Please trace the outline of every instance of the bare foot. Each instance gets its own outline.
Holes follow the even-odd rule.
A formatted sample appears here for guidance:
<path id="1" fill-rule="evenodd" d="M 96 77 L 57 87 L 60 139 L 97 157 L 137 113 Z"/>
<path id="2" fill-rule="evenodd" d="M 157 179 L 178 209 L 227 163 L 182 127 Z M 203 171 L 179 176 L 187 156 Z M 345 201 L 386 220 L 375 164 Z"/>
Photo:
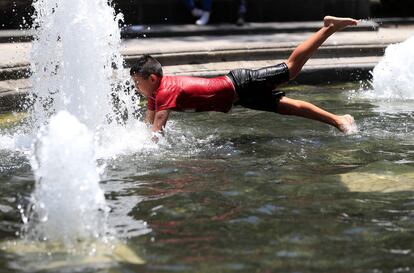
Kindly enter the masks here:
<path id="1" fill-rule="evenodd" d="M 346 18 L 330 16 L 325 16 L 324 19 L 324 26 L 327 27 L 333 27 L 335 31 L 339 31 L 348 26 L 357 25 L 359 21 L 355 19 L 351 18 Z"/>
<path id="2" fill-rule="evenodd" d="M 339 117 L 338 124 L 337 128 L 342 132 L 345 134 L 349 135 L 350 134 L 354 134 L 358 132 L 358 129 L 355 123 L 354 119 L 351 115 L 347 114 L 346 115 L 340 116 Z"/>

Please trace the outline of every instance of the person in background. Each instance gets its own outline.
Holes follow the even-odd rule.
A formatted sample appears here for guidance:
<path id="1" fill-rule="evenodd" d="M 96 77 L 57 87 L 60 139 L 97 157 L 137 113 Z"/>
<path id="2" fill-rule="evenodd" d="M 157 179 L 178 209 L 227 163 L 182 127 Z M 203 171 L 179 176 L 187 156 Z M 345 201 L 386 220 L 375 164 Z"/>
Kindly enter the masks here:
<path id="1" fill-rule="evenodd" d="M 200 18 L 195 22 L 198 25 L 204 25 L 208 24 L 210 17 L 212 9 L 212 0 L 202 0 L 202 4 L 200 9 L 195 4 L 194 0 L 185 0 L 185 3 L 187 7 L 191 12 L 192 16 Z M 241 26 L 245 24 L 245 16 L 247 12 L 247 5 L 246 0 L 238 0 L 238 8 L 237 15 L 238 15 L 236 23 L 237 25 Z"/>
<path id="2" fill-rule="evenodd" d="M 247 11 L 247 5 L 246 0 L 239 0 L 238 11 L 238 18 L 235 25 L 242 26 L 245 24 L 245 18 Z"/>
<path id="3" fill-rule="evenodd" d="M 200 25 L 205 25 L 209 22 L 212 6 L 212 0 L 202 0 L 202 4 L 201 8 L 199 8 L 195 5 L 194 0 L 185 0 L 185 3 L 187 7 L 191 12 L 192 16 L 200 18 L 195 22 L 195 24 Z"/>

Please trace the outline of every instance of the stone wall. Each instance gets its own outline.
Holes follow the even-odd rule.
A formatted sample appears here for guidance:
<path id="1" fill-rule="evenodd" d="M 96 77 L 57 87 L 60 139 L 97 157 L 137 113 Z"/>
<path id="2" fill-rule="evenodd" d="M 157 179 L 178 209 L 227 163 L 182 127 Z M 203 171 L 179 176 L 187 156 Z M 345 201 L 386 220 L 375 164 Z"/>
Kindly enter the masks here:
<path id="1" fill-rule="evenodd" d="M 285 21 L 296 21 L 319 20 L 326 14 L 331 14 L 341 16 L 348 16 L 360 18 L 366 18 L 370 16 L 369 0 L 247 0 L 248 7 L 247 20 L 254 22 Z M 118 11 L 124 13 L 126 24 L 156 24 L 171 23 L 176 24 L 193 23 L 194 20 L 186 9 L 182 0 L 113 0 L 114 5 Z M 32 13 L 31 0 L 0 0 L 0 28 L 17 28 L 23 24 L 23 16 L 30 25 L 30 14 Z M 211 23 L 234 22 L 237 16 L 237 0 L 213 0 L 213 12 L 211 18 Z"/>

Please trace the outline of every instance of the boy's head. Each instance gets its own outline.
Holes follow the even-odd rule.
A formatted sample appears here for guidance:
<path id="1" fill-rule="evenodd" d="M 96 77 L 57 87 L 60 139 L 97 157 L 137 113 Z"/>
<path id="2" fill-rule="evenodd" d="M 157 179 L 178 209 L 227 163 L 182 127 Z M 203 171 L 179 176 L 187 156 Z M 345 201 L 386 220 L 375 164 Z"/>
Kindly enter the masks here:
<path id="1" fill-rule="evenodd" d="M 154 58 L 149 55 L 144 55 L 140 57 L 130 70 L 130 74 L 134 81 L 135 87 L 140 93 L 146 97 L 150 97 L 154 93 L 158 87 L 161 79 L 163 75 L 162 65 Z"/>

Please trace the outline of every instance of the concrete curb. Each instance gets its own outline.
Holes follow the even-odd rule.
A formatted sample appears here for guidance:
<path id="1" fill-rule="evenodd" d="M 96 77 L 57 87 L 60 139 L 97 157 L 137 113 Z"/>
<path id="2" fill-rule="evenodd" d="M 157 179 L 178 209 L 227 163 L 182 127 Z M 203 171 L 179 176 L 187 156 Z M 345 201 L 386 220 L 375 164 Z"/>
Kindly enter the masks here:
<path id="1" fill-rule="evenodd" d="M 0 43 L 5 43 L 24 42 L 29 42 L 33 40 L 34 32 L 34 31 L 30 29 L 27 29 L 23 30 L 0 30 Z"/>
<path id="2" fill-rule="evenodd" d="M 309 69 L 304 69 L 299 75 L 292 83 L 303 84 L 315 84 L 343 82 L 355 82 L 371 80 L 372 76 L 371 71 L 375 68 L 376 63 L 372 63 L 370 64 L 365 64 L 337 66 L 316 67 Z"/>
<path id="3" fill-rule="evenodd" d="M 200 64 L 214 62 L 243 61 L 274 59 L 284 59 L 289 56 L 295 47 L 287 47 L 263 46 L 261 47 L 252 47 L 244 49 L 238 48 L 229 48 L 221 50 L 219 49 L 208 51 L 198 51 L 170 52 L 166 53 L 156 52 L 136 52 L 139 54 L 128 54 L 124 56 L 126 66 L 129 67 L 143 54 L 150 54 L 155 57 L 165 66 L 187 64 Z M 383 56 L 386 46 L 377 44 L 371 45 L 354 45 L 334 46 L 322 46 L 312 58 L 343 57 L 377 56 Z"/>
<path id="4" fill-rule="evenodd" d="M 327 66 L 305 67 L 298 77 L 290 83 L 297 84 L 319 84 L 323 83 L 325 84 L 350 81 L 363 81 L 371 79 L 371 71 L 376 66 L 375 62 L 370 64 L 361 64 L 355 65 L 355 64 L 332 66 Z M 0 93 L 0 113 L 5 112 L 21 110 L 22 108 L 22 102 L 25 101 L 29 94 L 30 84 L 15 89 L 13 90 Z M 205 77 L 211 77 L 225 74 L 229 71 L 211 71 L 207 72 L 193 73 L 192 76 Z"/>
<path id="5" fill-rule="evenodd" d="M 121 38 L 125 39 L 138 38 L 180 37 L 191 36 L 210 36 L 215 35 L 219 36 L 228 35 L 244 35 L 261 34 L 284 33 L 313 32 L 320 28 L 322 24 L 319 20 L 318 22 L 283 22 L 261 23 L 247 23 L 243 26 L 237 26 L 233 24 L 222 24 L 199 26 L 193 24 L 189 25 L 133 25 L 125 27 L 121 30 Z M 0 30 L 0 43 L 29 42 L 33 40 L 34 32 L 32 29 L 26 29 L 24 30 Z M 345 31 L 378 31 L 378 23 L 371 21 L 363 21 L 357 26 L 345 29 Z"/>
<path id="6" fill-rule="evenodd" d="M 202 50 L 197 51 L 167 52 L 137 52 L 124 55 L 125 64 L 128 69 L 143 53 L 150 54 L 155 57 L 165 66 L 173 66 L 187 64 L 196 65 L 214 62 L 245 61 L 279 59 L 286 59 L 295 47 L 258 46 L 247 48 L 236 48 L 217 49 L 208 51 Z M 320 48 L 313 58 L 344 57 L 379 56 L 383 56 L 386 46 L 377 44 L 371 45 L 353 45 L 333 46 L 324 46 Z M 0 81 L 11 80 L 15 80 L 29 77 L 31 73 L 30 68 L 30 63 L 18 63 L 8 66 L 0 67 Z"/>
<path id="7" fill-rule="evenodd" d="M 291 52 L 293 47 L 281 47 L 259 46 L 258 47 L 246 49 L 234 48 L 218 49 L 210 51 L 189 51 L 161 53 L 154 52 L 153 55 L 159 59 L 166 69 L 172 68 L 172 74 L 181 75 L 187 75 L 203 77 L 211 77 L 228 73 L 229 69 L 225 67 L 228 62 L 243 62 L 246 66 L 246 62 L 254 66 L 260 65 L 260 61 L 277 60 L 284 60 Z M 377 59 L 375 57 L 379 58 L 383 55 L 386 45 L 358 45 L 357 44 L 342 46 L 322 46 L 313 59 L 320 60 L 318 65 L 306 66 L 299 76 L 294 82 L 301 84 L 316 84 L 334 82 L 366 80 L 370 78 L 370 72 L 376 64 Z M 16 110 L 20 108 L 20 102 L 27 95 L 30 88 L 30 81 L 21 80 L 30 76 L 30 64 L 19 63 L 14 66 L 0 68 L 0 80 L 9 80 L 10 84 L 6 84 L 0 92 L 0 112 Z M 130 54 L 124 56 L 126 67 L 129 67 L 142 54 Z M 357 61 L 362 57 L 366 58 L 368 56 L 374 57 L 367 61 Z M 328 62 L 323 60 L 327 60 L 338 59 L 338 62 Z M 339 59 L 349 59 L 345 60 L 339 61 Z"/>
<path id="8" fill-rule="evenodd" d="M 259 23 L 249 22 L 242 26 L 237 26 L 233 24 L 221 24 L 201 26 L 197 26 L 193 24 L 189 25 L 132 25 L 122 28 L 121 35 L 122 39 L 135 38 L 147 38 L 170 37 L 198 36 L 217 35 L 239 35 L 283 33 L 312 32 L 320 28 L 322 22 L 312 22 L 279 22 Z M 409 17 L 405 18 L 375 18 L 369 21 L 363 21 L 357 26 L 350 28 L 344 30 L 346 31 L 377 31 L 380 26 L 414 24 L 414 17 Z M 24 30 L 0 30 L 0 43 L 29 42 L 33 40 L 34 32 L 32 29 L 26 29 Z"/>
<path id="9" fill-rule="evenodd" d="M 30 77 L 31 72 L 30 69 L 30 63 L 15 63 L 17 64 L 12 64 L 14 65 L 0 67 L 0 81 L 13 80 L 21 79 Z"/>
<path id="10" fill-rule="evenodd" d="M 29 89 L 23 88 L 25 89 L 22 89 L 0 93 L 0 113 L 5 112 L 20 110 L 22 110 L 22 103 L 25 101 L 29 94 Z"/>
<path id="11" fill-rule="evenodd" d="M 319 20 L 318 22 L 292 22 L 262 23 L 247 23 L 242 26 L 237 26 L 233 24 L 224 24 L 200 26 L 194 25 L 155 25 L 151 26 L 137 25 L 127 26 L 121 30 L 121 37 L 125 39 L 138 38 L 182 37 L 189 36 L 210 36 L 214 35 L 218 36 L 229 35 L 242 35 L 284 33 L 313 32 L 321 28 L 322 24 Z M 345 29 L 344 31 L 378 31 L 378 23 L 371 21 L 363 21 L 357 26 Z"/>

